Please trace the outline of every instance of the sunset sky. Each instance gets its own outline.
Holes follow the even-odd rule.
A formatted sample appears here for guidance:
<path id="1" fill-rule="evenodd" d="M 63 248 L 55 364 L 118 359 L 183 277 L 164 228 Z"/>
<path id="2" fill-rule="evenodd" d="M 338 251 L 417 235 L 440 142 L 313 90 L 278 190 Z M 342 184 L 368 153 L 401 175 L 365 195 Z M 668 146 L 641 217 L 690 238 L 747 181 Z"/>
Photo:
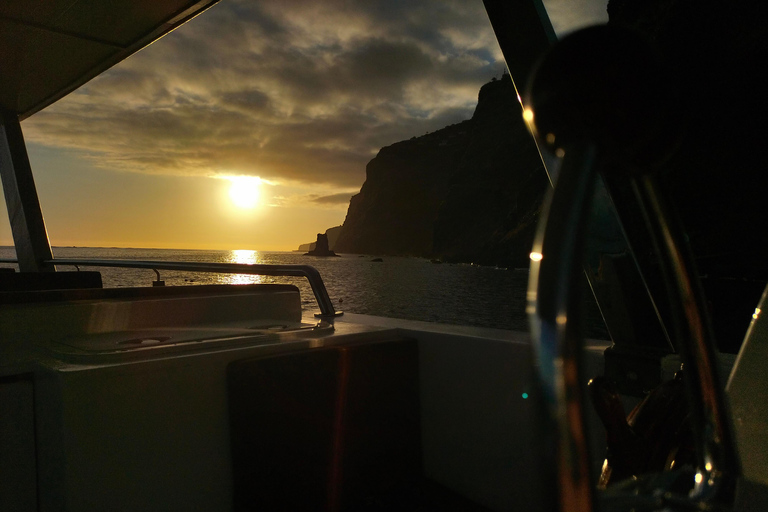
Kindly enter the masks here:
<path id="1" fill-rule="evenodd" d="M 401 1 L 223 0 L 207 12 L 22 123 L 31 162 L 52 245 L 226 249 L 290 250 L 315 239 L 315 234 L 343 222 L 350 196 L 358 191 L 365 178 L 365 165 L 383 147 L 472 117 L 480 85 L 501 74 L 505 66 L 481 3 L 462 0 Z M 563 10 L 578 3 L 564 0 L 546 2 L 557 33 L 605 18 L 605 2 L 583 2 L 575 12 Z M 13 245 L 6 214 L 0 221 L 0 245 Z"/>

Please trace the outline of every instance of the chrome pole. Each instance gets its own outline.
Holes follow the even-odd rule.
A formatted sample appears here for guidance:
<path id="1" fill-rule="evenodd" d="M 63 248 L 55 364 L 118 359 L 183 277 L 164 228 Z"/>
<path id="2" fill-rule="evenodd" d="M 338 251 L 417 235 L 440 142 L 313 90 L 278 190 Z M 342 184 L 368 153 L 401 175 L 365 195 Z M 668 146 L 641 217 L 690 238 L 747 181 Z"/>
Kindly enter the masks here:
<path id="1" fill-rule="evenodd" d="M 595 149 L 587 145 L 567 149 L 554 189 L 549 193 L 532 251 L 527 306 L 544 399 L 549 411 L 550 427 L 558 433 L 550 439 L 557 445 L 552 465 L 557 468 L 556 480 L 559 491 L 560 509 L 575 512 L 588 512 L 593 510 L 594 500 L 585 425 L 580 362 L 583 339 L 579 322 L 579 312 L 585 278 L 582 264 L 585 224 L 592 198 L 595 174 Z"/>

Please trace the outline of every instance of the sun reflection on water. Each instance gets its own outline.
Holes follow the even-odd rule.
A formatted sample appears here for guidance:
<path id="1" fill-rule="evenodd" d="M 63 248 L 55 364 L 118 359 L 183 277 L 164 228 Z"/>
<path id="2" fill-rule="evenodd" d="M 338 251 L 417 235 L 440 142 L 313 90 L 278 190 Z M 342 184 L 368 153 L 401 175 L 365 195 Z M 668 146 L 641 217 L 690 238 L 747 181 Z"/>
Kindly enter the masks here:
<path id="1" fill-rule="evenodd" d="M 228 260 L 232 263 L 247 264 L 254 264 L 258 263 L 259 258 L 258 251 L 252 250 L 232 250 Z"/>
<path id="2" fill-rule="evenodd" d="M 260 256 L 257 250 L 231 250 L 228 258 L 228 262 L 242 264 L 256 264 L 260 262 Z M 232 284 L 246 284 L 261 283 L 263 276 L 246 274 L 232 274 L 228 276 L 227 283 Z"/>

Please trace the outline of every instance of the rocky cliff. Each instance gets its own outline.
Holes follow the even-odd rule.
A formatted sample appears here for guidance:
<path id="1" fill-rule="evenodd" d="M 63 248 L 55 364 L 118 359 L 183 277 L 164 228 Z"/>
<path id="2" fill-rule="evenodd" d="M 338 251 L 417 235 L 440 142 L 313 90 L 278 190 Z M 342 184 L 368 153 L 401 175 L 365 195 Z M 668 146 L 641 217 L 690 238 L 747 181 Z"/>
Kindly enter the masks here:
<path id="1" fill-rule="evenodd" d="M 383 148 L 366 167 L 366 180 L 359 193 L 351 199 L 347 216 L 334 249 L 340 252 L 418 256 L 505 266 L 526 266 L 540 204 L 547 185 L 547 179 L 534 144 L 523 122 L 514 86 L 506 74 L 502 79 L 492 81 L 481 88 L 476 109 L 471 119 L 434 132 Z"/>

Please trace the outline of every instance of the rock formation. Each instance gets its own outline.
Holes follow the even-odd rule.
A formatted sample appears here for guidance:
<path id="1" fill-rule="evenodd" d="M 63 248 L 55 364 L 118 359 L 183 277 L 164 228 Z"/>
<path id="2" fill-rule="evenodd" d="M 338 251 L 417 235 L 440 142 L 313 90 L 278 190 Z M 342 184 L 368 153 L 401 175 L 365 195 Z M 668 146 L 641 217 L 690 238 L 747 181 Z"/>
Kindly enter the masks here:
<path id="1" fill-rule="evenodd" d="M 337 226 L 328 229 L 324 232 L 328 239 L 328 245 L 330 250 L 334 250 L 336 242 L 338 239 L 341 230 L 341 226 Z M 298 251 L 303 252 L 313 251 L 316 247 L 316 242 L 310 242 L 312 243 L 302 244 L 298 247 Z"/>
<path id="2" fill-rule="evenodd" d="M 305 255 L 326 257 L 329 256 L 339 256 L 333 251 L 329 247 L 329 243 L 328 234 L 318 233 L 317 236 L 317 240 L 315 243 L 315 248 L 306 253 Z"/>
<path id="3" fill-rule="evenodd" d="M 504 266 L 527 266 L 535 223 L 547 182 L 536 148 L 523 122 L 514 87 L 507 74 L 500 80 L 493 80 L 481 88 L 477 107 L 471 119 L 434 132 L 386 147 L 367 165 L 365 182 L 359 194 L 353 197 L 335 249 L 341 252 L 417 256 Z"/>

